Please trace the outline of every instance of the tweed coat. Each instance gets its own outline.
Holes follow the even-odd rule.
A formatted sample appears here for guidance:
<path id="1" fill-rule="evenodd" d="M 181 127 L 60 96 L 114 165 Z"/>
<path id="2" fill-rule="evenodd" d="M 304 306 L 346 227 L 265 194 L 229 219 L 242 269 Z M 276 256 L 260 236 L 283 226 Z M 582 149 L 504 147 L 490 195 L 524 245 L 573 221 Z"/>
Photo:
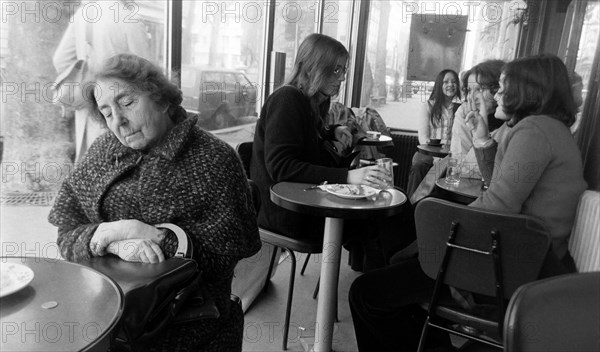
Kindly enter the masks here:
<path id="1" fill-rule="evenodd" d="M 249 186 L 237 153 L 227 144 L 197 127 L 195 118 L 185 118 L 185 111 L 180 108 L 179 115 L 181 121 L 169 132 L 164 142 L 145 153 L 123 146 L 111 132 L 104 133 L 92 146 L 83 161 L 63 183 L 49 217 L 49 222 L 58 227 L 58 245 L 64 258 L 71 261 L 86 259 L 92 256 L 88 245 L 98 225 L 103 222 L 134 218 L 147 224 L 170 223 L 178 225 L 190 236 L 194 249 L 194 257 L 203 273 L 203 277 L 221 312 L 221 319 L 227 319 L 233 270 L 238 260 L 252 255 L 260 249 L 261 244 L 258 233 L 255 211 Z"/>

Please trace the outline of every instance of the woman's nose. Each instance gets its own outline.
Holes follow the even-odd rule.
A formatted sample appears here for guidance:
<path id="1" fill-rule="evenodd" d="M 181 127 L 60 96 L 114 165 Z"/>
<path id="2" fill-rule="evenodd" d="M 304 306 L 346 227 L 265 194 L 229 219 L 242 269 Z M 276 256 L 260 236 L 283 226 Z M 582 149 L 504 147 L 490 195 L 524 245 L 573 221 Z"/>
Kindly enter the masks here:
<path id="1" fill-rule="evenodd" d="M 127 124 L 128 121 L 126 117 L 119 109 L 115 109 L 115 111 L 113 111 L 113 123 L 115 127 L 118 127 Z"/>

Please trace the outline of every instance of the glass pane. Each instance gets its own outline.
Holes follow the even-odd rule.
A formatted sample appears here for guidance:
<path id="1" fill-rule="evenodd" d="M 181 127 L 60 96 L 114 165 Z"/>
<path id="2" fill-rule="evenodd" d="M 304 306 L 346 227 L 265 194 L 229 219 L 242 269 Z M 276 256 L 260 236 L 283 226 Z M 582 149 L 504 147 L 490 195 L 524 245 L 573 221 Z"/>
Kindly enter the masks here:
<path id="1" fill-rule="evenodd" d="M 351 33 L 350 28 L 352 21 L 352 17 L 353 1 L 345 0 L 327 0 L 324 4 L 322 33 L 338 40 L 349 50 L 350 37 Z M 334 99 L 340 101 L 345 101 L 346 85 L 346 81 L 343 82 L 339 95 Z M 347 78 L 350 75 L 353 67 L 353 63 L 349 62 Z"/>
<path id="2" fill-rule="evenodd" d="M 462 2 L 422 1 L 410 2 L 388 1 L 372 1 L 371 5 L 367 41 L 367 51 L 361 97 L 361 106 L 371 106 L 378 110 L 388 127 L 417 130 L 418 116 L 422 114 L 432 89 L 436 74 L 447 67 L 461 72 L 482 61 L 494 58 L 508 60 L 514 59 L 518 31 L 521 24 L 517 2 L 496 1 Z"/>
<path id="3" fill-rule="evenodd" d="M 267 14 L 266 2 L 246 1 L 183 1 L 183 23 L 182 72 L 193 71 L 201 79 L 195 81 L 193 86 L 183 87 L 184 97 L 183 107 L 190 113 L 197 114 L 201 128 L 212 131 L 235 147 L 241 141 L 252 139 L 253 124 L 256 120 L 259 103 L 256 98 L 260 96 L 261 67 L 263 60 L 264 21 Z M 216 130 L 240 126 L 236 131 L 226 130 L 222 132 Z"/>
<path id="4" fill-rule="evenodd" d="M 577 115 L 577 121 L 571 128 L 572 132 L 577 131 L 581 117 L 581 111 L 586 101 L 594 56 L 597 55 L 597 44 L 600 31 L 600 3 L 594 1 L 590 1 L 587 6 L 584 18 L 575 68 L 575 72 L 580 77 L 575 77 L 576 82 L 574 82 L 573 87 L 575 99 L 579 107 L 579 111 Z"/>
<path id="5" fill-rule="evenodd" d="M 29 1 L 0 1 L 2 16 L 0 35 L 0 59 L 2 94 L 0 106 L 0 153 L 2 182 L 1 187 L 2 200 L 0 213 L 2 217 L 2 243 L 15 235 L 20 239 L 31 233 L 34 239 L 40 240 L 39 236 L 50 236 L 54 243 L 57 231 L 47 223 L 48 207 L 60 185 L 73 168 L 77 143 L 87 128 L 102 131 L 82 110 L 63 110 L 56 102 L 53 91 L 55 77 L 79 59 L 89 58 L 89 65 L 95 66 L 106 58 L 120 52 L 130 52 L 143 56 L 164 67 L 165 1 L 138 1 L 134 2 L 113 0 L 91 1 L 52 1 L 33 0 Z M 19 212 L 20 206 L 27 206 L 26 210 Z M 87 138 L 90 145 L 94 138 Z M 67 91 L 71 93 L 74 83 Z"/>
<path id="6" fill-rule="evenodd" d="M 277 52 L 282 52 L 286 54 L 285 73 L 285 77 L 284 82 L 288 78 L 292 70 L 296 52 L 303 39 L 310 34 L 316 32 L 317 25 L 318 1 L 300 1 L 287 0 L 283 1 L 277 1 L 275 20 L 273 44 L 273 50 Z"/>

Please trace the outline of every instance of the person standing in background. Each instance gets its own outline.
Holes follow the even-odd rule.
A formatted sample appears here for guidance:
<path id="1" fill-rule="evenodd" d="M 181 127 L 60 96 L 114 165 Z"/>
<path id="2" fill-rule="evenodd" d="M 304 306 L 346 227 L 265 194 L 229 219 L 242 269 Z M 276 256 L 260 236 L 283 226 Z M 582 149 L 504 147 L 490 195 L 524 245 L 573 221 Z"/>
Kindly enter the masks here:
<path id="1" fill-rule="evenodd" d="M 53 56 L 53 64 L 58 73 L 63 72 L 76 61 L 82 59 L 87 59 L 88 67 L 92 72 L 97 70 L 98 66 L 108 58 L 121 53 L 130 53 L 147 59 L 151 61 L 149 39 L 144 25 L 137 14 L 139 13 L 139 7 L 132 0 L 115 0 L 113 1 L 83 1 L 76 11 Z M 81 161 L 87 150 L 98 136 L 104 132 L 105 128 L 93 120 L 88 112 L 84 109 L 75 110 L 75 161 Z"/>

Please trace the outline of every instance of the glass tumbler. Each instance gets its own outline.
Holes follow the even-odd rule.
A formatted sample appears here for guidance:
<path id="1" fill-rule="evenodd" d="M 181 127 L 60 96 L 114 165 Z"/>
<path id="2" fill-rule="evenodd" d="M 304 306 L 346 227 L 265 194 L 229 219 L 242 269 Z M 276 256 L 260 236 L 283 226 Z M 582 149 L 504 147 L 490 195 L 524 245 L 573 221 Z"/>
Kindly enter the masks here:
<path id="1" fill-rule="evenodd" d="M 460 181 L 460 169 L 458 159 L 454 158 L 449 158 L 448 161 L 447 167 L 446 176 L 445 180 L 447 184 L 454 185 L 458 185 Z"/>
<path id="2" fill-rule="evenodd" d="M 394 188 L 393 161 L 391 158 L 381 158 L 376 160 L 376 164 L 382 168 L 385 169 L 388 174 L 389 178 L 390 176 L 390 181 L 385 183 L 384 187 L 381 188 L 385 189 Z"/>

